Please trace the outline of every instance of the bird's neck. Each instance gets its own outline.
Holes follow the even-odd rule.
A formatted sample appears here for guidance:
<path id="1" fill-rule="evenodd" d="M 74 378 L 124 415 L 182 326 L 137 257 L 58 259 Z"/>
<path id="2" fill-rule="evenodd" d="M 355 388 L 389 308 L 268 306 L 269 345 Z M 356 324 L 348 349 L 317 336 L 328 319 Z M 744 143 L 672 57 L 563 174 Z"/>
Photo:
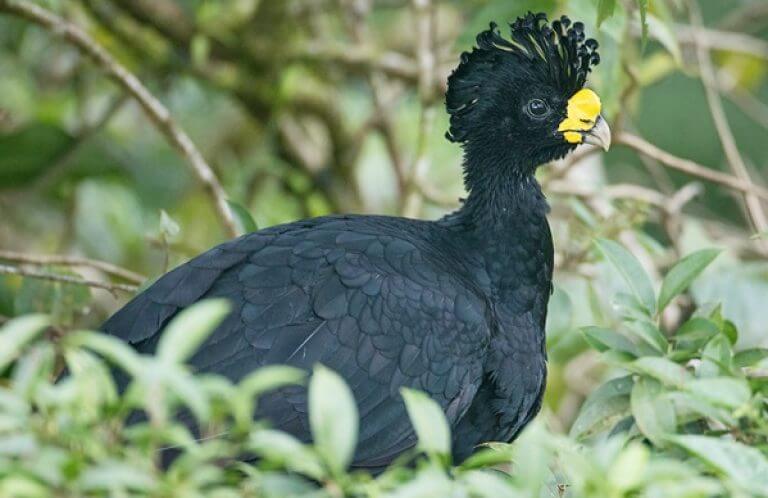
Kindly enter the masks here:
<path id="1" fill-rule="evenodd" d="M 497 165 L 485 165 L 487 174 L 467 175 L 469 195 L 461 209 L 445 218 L 445 222 L 453 224 L 471 244 L 483 261 L 492 291 L 502 302 L 511 296 L 519 299 L 518 289 L 522 286 L 548 286 L 551 273 L 552 241 L 546 218 L 549 207 L 538 183 L 532 173 L 500 175 L 501 168 Z M 521 170 L 508 167 L 507 171 Z"/>
<path id="2" fill-rule="evenodd" d="M 465 160 L 465 186 L 469 194 L 464 204 L 457 214 L 468 224 L 481 232 L 489 229 L 498 235 L 503 236 L 504 229 L 516 226 L 520 220 L 544 222 L 549 208 L 540 186 L 534 175 L 535 165 L 517 164 L 508 159 L 503 162 L 497 159 L 474 160 L 467 156 Z"/>

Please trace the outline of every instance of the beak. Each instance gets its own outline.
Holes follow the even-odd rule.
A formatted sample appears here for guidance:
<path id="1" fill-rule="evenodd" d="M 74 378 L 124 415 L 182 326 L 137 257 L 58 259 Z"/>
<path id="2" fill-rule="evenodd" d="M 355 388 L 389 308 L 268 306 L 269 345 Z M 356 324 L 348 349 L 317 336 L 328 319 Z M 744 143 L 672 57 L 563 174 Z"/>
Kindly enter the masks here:
<path id="1" fill-rule="evenodd" d="M 590 130 L 582 132 L 582 143 L 598 146 L 607 151 L 609 150 L 611 143 L 611 131 L 606 121 L 602 116 L 598 116 L 595 125 Z"/>

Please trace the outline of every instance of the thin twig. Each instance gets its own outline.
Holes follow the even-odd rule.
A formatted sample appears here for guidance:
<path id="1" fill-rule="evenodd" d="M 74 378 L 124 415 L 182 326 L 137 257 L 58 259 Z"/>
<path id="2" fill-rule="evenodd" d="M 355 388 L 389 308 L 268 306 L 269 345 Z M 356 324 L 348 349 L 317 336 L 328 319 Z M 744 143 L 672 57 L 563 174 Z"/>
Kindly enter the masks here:
<path id="1" fill-rule="evenodd" d="M 748 184 L 752 184 L 747 168 L 740 153 L 726 116 L 720 96 L 717 90 L 717 77 L 710 56 L 708 47 L 705 43 L 701 28 L 702 24 L 701 14 L 695 2 L 689 2 L 691 24 L 698 28 L 693 31 L 702 82 L 705 88 L 708 103 L 712 117 L 729 165 L 736 177 Z M 768 220 L 759 199 L 753 194 L 745 191 L 744 197 L 747 211 L 755 229 L 760 232 L 768 230 Z M 768 43 L 765 47 L 768 51 Z"/>
<path id="2" fill-rule="evenodd" d="M 666 196 L 655 190 L 637 185 L 627 184 L 619 184 L 609 185 L 598 188 L 585 188 L 566 181 L 558 180 L 550 183 L 547 188 L 548 192 L 563 195 L 572 195 L 578 197 L 589 198 L 604 197 L 610 199 L 630 199 L 640 201 L 661 208 L 665 210 L 668 200 Z"/>
<path id="3" fill-rule="evenodd" d="M 112 283 L 90 280 L 67 275 L 61 275 L 45 272 L 35 270 L 31 270 L 0 264 L 0 274 L 16 275 L 28 278 L 32 278 L 83 286 L 103 289 L 108 291 L 115 297 L 117 291 L 129 293 L 134 293 L 138 290 L 138 286 L 126 284 Z"/>
<path id="4" fill-rule="evenodd" d="M 681 24 L 677 24 L 674 29 L 679 42 L 688 45 L 698 45 L 710 50 L 720 50 L 747 54 L 761 59 L 768 60 L 768 42 L 746 34 L 705 28 L 698 25 L 689 26 Z"/>
<path id="5" fill-rule="evenodd" d="M 627 146 L 647 156 L 657 160 L 668 167 L 678 170 L 690 175 L 718 184 L 723 185 L 740 192 L 753 194 L 758 197 L 768 200 L 768 189 L 749 183 L 730 175 L 708 168 L 693 161 L 675 156 L 659 148 L 636 135 L 626 132 L 619 132 L 615 138 L 615 143 Z"/>
<path id="6" fill-rule="evenodd" d="M 719 72 L 717 75 L 718 90 L 739 107 L 742 112 L 756 123 L 767 129 L 768 129 L 768 106 L 745 89 L 739 86 L 737 80 L 727 73 Z"/>
<path id="7" fill-rule="evenodd" d="M 230 236 L 236 236 L 238 232 L 235 221 L 226 200 L 226 194 L 214 173 L 188 135 L 172 118 L 167 108 L 155 98 L 139 80 L 80 28 L 43 8 L 24 0 L 0 0 L 0 11 L 15 15 L 37 24 L 67 40 L 93 59 L 109 76 L 139 103 L 148 117 L 169 143 L 183 155 L 190 165 L 195 175 L 205 188 L 215 207 L 223 226 Z"/>
<path id="8" fill-rule="evenodd" d="M 764 2 L 749 3 L 735 9 L 723 18 L 718 25 L 721 29 L 732 31 L 744 31 L 748 28 L 750 24 L 762 22 L 766 18 L 768 18 L 768 3 Z"/>
<path id="9" fill-rule="evenodd" d="M 147 280 L 145 276 L 118 266 L 107 262 L 74 256 L 58 255 L 37 255 L 5 250 L 0 250 L 0 260 L 11 261 L 11 262 L 42 266 L 51 265 L 57 265 L 94 268 L 110 275 L 115 276 L 136 284 L 140 284 Z"/>

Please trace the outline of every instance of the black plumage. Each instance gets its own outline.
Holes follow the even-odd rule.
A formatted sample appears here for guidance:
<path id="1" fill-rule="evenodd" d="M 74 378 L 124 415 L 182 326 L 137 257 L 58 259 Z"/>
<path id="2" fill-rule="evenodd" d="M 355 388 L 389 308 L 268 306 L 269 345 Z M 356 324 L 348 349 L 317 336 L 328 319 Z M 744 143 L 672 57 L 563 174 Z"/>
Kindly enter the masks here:
<path id="1" fill-rule="evenodd" d="M 590 64 L 598 63 L 594 40 L 584 40 L 583 26 L 563 18 L 549 26 L 542 14 L 530 14 L 513 22 L 511 40 L 502 39 L 495 26 L 479 35 L 476 49 L 464 55 L 449 81 L 446 103 L 451 120 L 448 138 L 463 144 L 465 180 L 469 195 L 461 209 L 435 222 L 380 216 L 327 216 L 264 229 L 218 246 L 165 275 L 108 320 L 103 330 L 131 342 L 140 352 L 153 352 L 163 326 L 180 310 L 205 297 L 229 298 L 234 309 L 190 361 L 195 370 L 222 374 L 236 381 L 263 364 L 288 364 L 307 369 L 320 362 L 342 374 L 355 394 L 362 422 L 354 467 L 380 468 L 416 443 L 399 391 L 402 385 L 423 390 L 442 406 L 452 427 L 455 458 L 464 459 L 480 441 L 513 439 L 540 409 L 546 374 L 544 328 L 553 267 L 553 247 L 546 216 L 549 208 L 533 174 L 538 165 L 560 157 L 574 148 L 556 128 L 566 115 L 566 101 L 583 86 Z M 269 394 L 259 405 L 259 415 L 304 440 L 309 440 L 306 392 L 301 387 Z M 545 117 L 526 113 L 532 99 L 544 100 L 550 112 Z"/>

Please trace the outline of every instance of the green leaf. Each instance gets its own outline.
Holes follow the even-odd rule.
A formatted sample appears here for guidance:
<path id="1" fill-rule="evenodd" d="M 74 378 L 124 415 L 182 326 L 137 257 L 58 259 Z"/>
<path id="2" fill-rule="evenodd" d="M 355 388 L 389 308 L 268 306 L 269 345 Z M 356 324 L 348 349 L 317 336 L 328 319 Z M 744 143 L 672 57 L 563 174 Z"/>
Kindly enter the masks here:
<path id="1" fill-rule="evenodd" d="M 91 410 L 98 411 L 104 404 L 113 403 L 118 399 L 117 389 L 106 362 L 93 353 L 84 349 L 78 349 L 68 348 L 65 352 L 66 364 L 74 380 L 79 382 L 83 398 L 84 411 Z"/>
<path id="2" fill-rule="evenodd" d="M 705 463 L 718 473 L 728 476 L 732 483 L 750 492 L 763 496 L 768 496 L 768 460 L 758 449 L 733 441 L 711 437 L 695 435 L 682 435 L 668 438 L 674 443 L 680 446 Z"/>
<path id="3" fill-rule="evenodd" d="M 401 387 L 401 392 L 412 424 L 418 437 L 418 448 L 428 454 L 449 455 L 451 450 L 450 431 L 448 423 L 442 408 L 426 394 L 420 391 Z"/>
<path id="4" fill-rule="evenodd" d="M 649 357 L 643 357 L 625 366 L 630 370 L 647 375 L 660 381 L 665 385 L 682 388 L 692 379 L 692 375 L 683 367 L 665 358 L 648 356 Z"/>
<path id="5" fill-rule="evenodd" d="M 489 447 L 478 450 L 461 463 L 460 468 L 465 470 L 491 467 L 502 464 L 507 464 L 512 463 L 514 452 L 512 446 L 508 445 L 507 447 L 502 449 Z"/>
<path id="6" fill-rule="evenodd" d="M 93 466 L 86 468 L 80 476 L 78 486 L 85 491 L 94 491 L 98 490 L 111 491 L 122 489 L 150 492 L 156 484 L 156 479 L 148 468 L 132 466 L 125 462 L 108 460 L 100 462 Z"/>
<path id="7" fill-rule="evenodd" d="M 734 323 L 729 320 L 724 320 L 721 327 L 722 332 L 729 341 L 732 346 L 736 345 L 738 338 L 738 330 Z"/>
<path id="8" fill-rule="evenodd" d="M 317 365 L 314 369 L 309 385 L 308 399 L 309 403 L 309 416 L 311 429 L 317 451 L 334 473 L 340 473 L 346 469 L 354 454 L 358 431 L 358 411 L 352 392 L 342 378 L 336 373 L 321 365 Z"/>
<path id="9" fill-rule="evenodd" d="M 613 241 L 605 239 L 596 239 L 595 244 L 607 260 L 622 277 L 627 285 L 643 307 L 652 315 L 655 311 L 655 294 L 650 280 L 647 274 L 638 261 L 632 254 L 619 244 Z"/>
<path id="10" fill-rule="evenodd" d="M 262 367 L 248 375 L 239 382 L 239 389 L 249 397 L 258 396 L 268 391 L 276 389 L 288 385 L 303 383 L 307 376 L 305 371 L 294 367 L 281 365 L 272 365 Z"/>
<path id="11" fill-rule="evenodd" d="M 693 317 L 684 323 L 676 332 L 674 336 L 676 347 L 692 351 L 697 351 L 701 348 L 713 337 L 720 333 L 716 324 L 710 320 L 702 317 Z"/>
<path id="12" fill-rule="evenodd" d="M 46 486 L 30 476 L 20 475 L 22 474 L 17 472 L 4 478 L 0 483 L 0 496 L 27 498 L 49 498 L 51 494 L 50 486 Z"/>
<path id="13" fill-rule="evenodd" d="M 49 319 L 46 315 L 35 314 L 12 319 L 7 322 L 0 330 L 0 372 L 4 371 L 8 366 L 23 350 L 24 346 L 41 334 L 49 324 Z"/>
<path id="14" fill-rule="evenodd" d="M 426 468 L 422 471 L 415 474 L 414 478 L 404 482 L 391 492 L 380 496 L 388 498 L 443 498 L 457 496 L 455 491 L 457 487 L 453 481 L 449 479 L 445 472 L 441 471 L 437 468 L 433 466 Z M 473 496 L 482 496 L 473 494 Z"/>
<path id="15" fill-rule="evenodd" d="M 611 304 L 616 311 L 619 317 L 625 320 L 647 320 L 650 318 L 648 310 L 639 302 L 635 295 L 624 292 L 617 292 L 611 300 Z"/>
<path id="16" fill-rule="evenodd" d="M 646 446 L 638 442 L 631 442 L 623 449 L 609 469 L 607 473 L 607 477 L 612 489 L 620 490 L 622 497 L 627 492 L 641 486 L 647 469 L 650 458 L 650 452 Z"/>
<path id="17" fill-rule="evenodd" d="M 221 322 L 230 311 L 231 307 L 226 299 L 208 299 L 199 302 L 183 310 L 172 320 L 162 333 L 157 349 L 157 356 L 163 361 L 173 363 L 180 363 L 186 361 L 199 347 Z"/>
<path id="18" fill-rule="evenodd" d="M 657 352 L 662 354 L 667 352 L 669 344 L 666 338 L 656 325 L 647 320 L 628 321 L 626 324 L 627 328 L 637 337 L 643 341 Z"/>
<path id="19" fill-rule="evenodd" d="M 39 443 L 35 437 L 25 432 L 26 433 L 14 434 L 0 434 L 0 456 L 25 457 L 30 458 L 39 452 Z"/>
<path id="20" fill-rule="evenodd" d="M 587 326 L 580 329 L 587 342 L 591 347 L 600 352 L 612 351 L 622 353 L 629 355 L 630 359 L 638 357 L 639 355 L 636 345 L 619 333 L 614 331 L 594 326 Z"/>
<path id="21" fill-rule="evenodd" d="M 20 355 L 13 368 L 13 372 L 11 376 L 13 389 L 17 392 L 24 393 L 33 396 L 37 389 L 44 389 L 47 384 L 55 375 L 57 362 L 56 353 L 54 346 L 50 341 L 40 340 L 30 345 L 30 347 Z"/>
<path id="22" fill-rule="evenodd" d="M 703 418 L 710 419 L 727 426 L 737 424 L 736 419 L 731 415 L 730 411 L 715 406 L 689 393 L 680 391 L 670 392 L 668 396 L 675 406 L 675 412 L 678 418 L 680 425 Z"/>
<path id="23" fill-rule="evenodd" d="M 74 347 L 82 346 L 95 352 L 107 359 L 115 365 L 123 369 L 133 377 L 139 376 L 144 369 L 144 363 L 138 353 L 126 343 L 113 336 L 107 335 L 103 333 L 84 331 L 78 331 L 67 335 L 65 339 L 67 345 Z"/>
<path id="24" fill-rule="evenodd" d="M 716 249 L 705 249 L 690 254 L 682 259 L 672 267 L 663 280 L 658 301 L 658 308 L 660 312 L 678 295 L 688 288 L 692 281 L 719 255 L 721 251 Z"/>
<path id="25" fill-rule="evenodd" d="M 676 426 L 676 421 L 674 408 L 671 402 L 663 397 L 664 391 L 660 382 L 654 379 L 646 377 L 641 377 L 635 382 L 631 396 L 631 407 L 635 422 L 643 434 L 656 445 L 660 445 L 666 435 L 674 433 Z"/>
<path id="26" fill-rule="evenodd" d="M 256 404 L 254 399 L 266 392 L 288 385 L 304 383 L 307 375 L 305 371 L 289 366 L 272 365 L 259 368 L 241 380 L 237 388 L 237 393 L 230 401 L 235 418 L 241 428 L 245 428 L 252 422 L 254 409 Z"/>
<path id="27" fill-rule="evenodd" d="M 317 480 L 321 480 L 325 474 L 319 458 L 306 446 L 302 444 L 299 440 L 284 432 L 272 430 L 259 430 L 250 435 L 249 448 L 258 455 L 263 457 L 269 462 L 280 464 L 289 469 Z"/>
<path id="28" fill-rule="evenodd" d="M 678 66 L 682 64 L 682 54 L 679 43 L 674 31 L 672 24 L 672 20 L 668 21 L 662 20 L 652 15 L 647 15 L 647 23 L 648 31 L 671 55 L 675 62 Z"/>
<path id="29" fill-rule="evenodd" d="M 494 473 L 480 470 L 470 470 L 472 471 L 462 473 L 459 478 L 460 482 L 465 484 L 470 496 L 474 498 L 485 498 L 514 497 L 523 496 L 522 494 L 518 495 L 513 493 L 509 482 L 503 473 L 499 472 Z M 468 496 L 453 494 L 449 491 L 444 494 L 439 496 Z"/>
<path id="30" fill-rule="evenodd" d="M 572 425 L 570 432 L 570 436 L 577 439 L 584 439 L 612 427 L 619 421 L 629 415 L 630 409 L 630 395 L 633 385 L 632 376 L 625 376 L 608 381 L 592 392 L 582 406 L 578 416 Z"/>
<path id="31" fill-rule="evenodd" d="M 615 8 L 616 4 L 616 0 L 598 0 L 597 13 L 597 25 L 598 27 L 607 19 L 613 15 Z"/>
<path id="32" fill-rule="evenodd" d="M 21 185 L 33 179 L 58 162 L 57 158 L 69 148 L 74 140 L 71 136 L 59 127 L 44 123 L 32 121 L 32 123 L 9 132 L 0 133 L 0 183 L 5 188 Z"/>
<path id="33" fill-rule="evenodd" d="M 177 364 L 161 364 L 159 368 L 162 380 L 172 392 L 174 392 L 180 401 L 191 410 L 198 422 L 207 422 L 210 415 L 210 407 L 206 392 L 199 387 L 194 377 L 181 369 Z"/>
<path id="34" fill-rule="evenodd" d="M 695 379 L 686 385 L 685 389 L 696 397 L 713 405 L 726 407 L 734 410 L 748 403 L 751 396 L 751 391 L 747 382 L 743 379 L 731 377 L 709 377 L 711 378 Z"/>
<path id="35" fill-rule="evenodd" d="M 749 367 L 755 365 L 768 356 L 768 348 L 750 348 L 736 353 L 733 359 L 734 365 L 740 368 Z"/>
<path id="36" fill-rule="evenodd" d="M 234 216 L 238 226 L 237 225 L 238 231 L 242 234 L 256 232 L 258 229 L 257 225 L 250 213 L 245 207 L 233 201 L 228 200 L 227 203 Z"/>
<path id="37" fill-rule="evenodd" d="M 160 232 L 166 236 L 172 238 L 178 236 L 181 230 L 180 226 L 177 221 L 172 218 L 165 210 L 161 210 L 160 213 L 160 223 L 159 221 Z"/>
<path id="38" fill-rule="evenodd" d="M 699 377 L 707 377 L 730 376 L 733 374 L 733 356 L 731 344 L 726 336 L 719 334 L 711 339 L 705 346 L 701 355 L 701 363 L 697 371 Z"/>
<path id="39" fill-rule="evenodd" d="M 716 305 L 712 306 L 707 310 L 705 306 L 703 306 L 696 310 L 695 314 L 701 316 L 703 315 L 712 321 L 729 341 L 731 345 L 735 345 L 738 339 L 738 331 L 733 323 L 722 315 L 722 303 L 717 303 Z"/>

